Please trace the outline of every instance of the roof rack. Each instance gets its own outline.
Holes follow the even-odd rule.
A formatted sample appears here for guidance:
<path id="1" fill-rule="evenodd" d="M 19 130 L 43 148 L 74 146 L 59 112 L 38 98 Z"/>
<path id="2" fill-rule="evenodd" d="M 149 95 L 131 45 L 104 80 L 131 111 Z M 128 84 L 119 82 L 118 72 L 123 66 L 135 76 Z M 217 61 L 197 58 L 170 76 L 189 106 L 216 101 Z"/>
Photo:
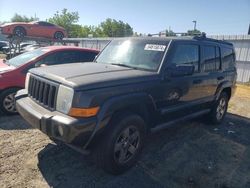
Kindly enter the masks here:
<path id="1" fill-rule="evenodd" d="M 228 45 L 232 45 L 233 44 L 224 40 L 220 40 L 209 38 L 206 37 L 206 33 L 205 32 L 199 33 L 194 33 L 191 35 L 187 33 L 183 32 L 177 32 L 173 33 L 175 35 L 173 36 L 165 36 L 168 37 L 186 37 L 197 40 L 204 40 L 214 42 L 223 43 Z M 156 36 L 160 36 L 160 34 L 165 34 L 163 33 L 159 32 L 161 33 L 155 34 L 148 34 L 149 37 Z"/>
<path id="2" fill-rule="evenodd" d="M 232 45 L 233 44 L 224 40 L 220 40 L 209 38 L 206 37 L 206 33 L 203 33 L 199 36 L 194 36 L 193 39 L 198 40 L 204 40 L 214 42 L 223 43 L 228 45 Z"/>

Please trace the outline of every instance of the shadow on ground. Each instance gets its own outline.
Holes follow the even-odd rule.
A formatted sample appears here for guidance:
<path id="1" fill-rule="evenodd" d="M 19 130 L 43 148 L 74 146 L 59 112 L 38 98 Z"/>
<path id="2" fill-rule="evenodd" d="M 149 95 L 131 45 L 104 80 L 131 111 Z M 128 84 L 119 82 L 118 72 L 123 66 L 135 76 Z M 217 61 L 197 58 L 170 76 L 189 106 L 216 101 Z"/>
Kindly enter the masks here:
<path id="1" fill-rule="evenodd" d="M 148 139 L 140 160 L 137 165 L 126 173 L 115 177 L 107 174 L 95 166 L 93 162 L 80 154 L 62 145 L 58 146 L 51 144 L 47 145 L 38 155 L 38 165 L 42 174 L 49 186 L 56 187 L 154 187 L 219 187 L 250 187 L 250 119 L 231 114 L 228 114 L 223 124 L 217 127 L 204 122 L 200 119 L 194 120 L 181 125 L 150 136 Z"/>
<path id="2" fill-rule="evenodd" d="M 15 130 L 30 129 L 31 127 L 25 122 L 21 116 L 17 115 L 8 116 L 1 114 L 0 115 L 0 129 L 7 130 Z"/>

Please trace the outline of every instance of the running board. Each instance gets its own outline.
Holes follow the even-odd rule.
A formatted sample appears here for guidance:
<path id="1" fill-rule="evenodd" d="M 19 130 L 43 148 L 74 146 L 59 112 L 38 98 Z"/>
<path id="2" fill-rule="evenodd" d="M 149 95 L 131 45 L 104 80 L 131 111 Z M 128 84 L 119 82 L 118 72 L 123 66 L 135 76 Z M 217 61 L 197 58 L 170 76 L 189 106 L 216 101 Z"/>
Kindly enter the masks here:
<path id="1" fill-rule="evenodd" d="M 210 112 L 210 109 L 205 109 L 207 110 L 204 110 L 191 114 L 175 120 L 169 122 L 163 123 L 158 125 L 153 128 L 151 128 L 151 132 L 153 133 L 169 127 L 170 127 L 175 124 L 179 122 L 182 122 L 187 120 L 192 119 L 196 117 L 200 116 L 209 112 Z"/>

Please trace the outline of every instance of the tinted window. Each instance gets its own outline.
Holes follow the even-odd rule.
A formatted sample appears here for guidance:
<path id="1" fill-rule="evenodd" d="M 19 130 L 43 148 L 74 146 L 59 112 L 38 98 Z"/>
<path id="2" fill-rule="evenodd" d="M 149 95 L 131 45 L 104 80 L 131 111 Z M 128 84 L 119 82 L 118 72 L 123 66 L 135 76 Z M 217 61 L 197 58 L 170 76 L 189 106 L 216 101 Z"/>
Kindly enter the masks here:
<path id="1" fill-rule="evenodd" d="M 234 67 L 235 55 L 233 49 L 229 48 L 226 48 L 222 47 L 221 50 L 222 62 L 222 66 L 223 70 L 227 69 L 231 67 Z"/>
<path id="2" fill-rule="evenodd" d="M 60 52 L 58 56 L 58 60 L 57 64 L 71 63 L 78 62 L 79 62 L 79 58 L 78 53 L 77 51 L 66 51 L 64 52 Z"/>
<path id="3" fill-rule="evenodd" d="M 79 52 L 79 62 L 92 62 L 95 58 L 98 53 L 96 52 Z"/>
<path id="4" fill-rule="evenodd" d="M 77 62 L 78 60 L 77 55 L 75 51 L 67 51 L 63 52 L 56 52 L 51 54 L 47 56 L 43 59 L 35 64 L 37 65 L 36 66 L 43 64 L 50 65 L 62 64 L 69 63 Z"/>
<path id="5" fill-rule="evenodd" d="M 216 47 L 216 57 L 215 61 L 216 65 L 216 70 L 220 70 L 221 68 L 221 63 L 220 52 L 219 47 Z"/>
<path id="6" fill-rule="evenodd" d="M 50 54 L 40 61 L 36 63 L 36 67 L 37 66 L 42 64 L 51 65 L 55 64 L 58 60 L 58 54 L 57 53 L 54 53 Z"/>
<path id="7" fill-rule="evenodd" d="M 170 63 L 179 64 L 191 64 L 195 66 L 195 71 L 197 72 L 199 69 L 199 47 L 198 45 L 186 44 L 177 44 L 174 49 L 174 51 L 172 56 L 170 59 Z"/>
<path id="8" fill-rule="evenodd" d="M 204 46 L 203 51 L 203 58 L 204 62 L 203 60 L 204 71 L 207 72 L 215 71 L 216 69 L 216 48 L 213 46 Z"/>
<path id="9" fill-rule="evenodd" d="M 37 23 L 41 26 L 55 26 L 53 24 L 46 22 L 39 22 Z"/>
<path id="10" fill-rule="evenodd" d="M 65 51 L 61 52 L 58 52 L 51 54 L 47 56 L 43 59 L 40 61 L 36 63 L 36 66 L 43 64 L 50 65 L 63 64 L 67 63 L 84 62 L 91 62 L 93 61 L 95 57 L 98 53 L 94 52 L 90 52 L 72 51 Z"/>

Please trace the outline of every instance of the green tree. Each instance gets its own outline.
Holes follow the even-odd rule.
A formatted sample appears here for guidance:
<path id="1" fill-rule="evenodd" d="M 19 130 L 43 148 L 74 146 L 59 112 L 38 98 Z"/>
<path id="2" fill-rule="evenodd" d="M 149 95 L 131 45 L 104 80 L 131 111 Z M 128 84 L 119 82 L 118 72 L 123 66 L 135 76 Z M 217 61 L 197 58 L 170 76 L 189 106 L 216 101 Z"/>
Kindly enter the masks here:
<path id="1" fill-rule="evenodd" d="M 16 13 L 15 14 L 11 19 L 11 22 L 25 22 L 38 21 L 39 19 L 40 18 L 32 17 L 28 17 L 24 15 L 20 15 Z"/>
<path id="2" fill-rule="evenodd" d="M 132 36 L 133 34 L 133 28 L 127 23 L 125 23 L 119 20 L 119 21 L 114 20 L 116 19 L 111 19 L 109 18 L 102 22 L 99 27 L 103 31 L 103 35 L 110 37 L 121 37 Z"/>
<path id="3" fill-rule="evenodd" d="M 176 36 L 175 32 L 174 32 L 170 29 L 168 30 L 166 30 L 166 36 Z"/>
<path id="4" fill-rule="evenodd" d="M 201 31 L 196 29 L 194 30 L 189 30 L 187 31 L 187 35 L 193 36 L 194 35 L 201 35 Z"/>
<path id="5" fill-rule="evenodd" d="M 61 12 L 61 13 L 57 11 L 52 18 L 50 18 L 47 20 L 51 23 L 53 23 L 62 27 L 68 32 L 70 38 L 71 37 L 77 37 L 77 33 L 80 28 L 80 25 L 75 24 L 77 23 L 79 19 L 79 15 L 78 12 L 68 12 L 68 10 L 67 9 L 63 9 Z"/>

